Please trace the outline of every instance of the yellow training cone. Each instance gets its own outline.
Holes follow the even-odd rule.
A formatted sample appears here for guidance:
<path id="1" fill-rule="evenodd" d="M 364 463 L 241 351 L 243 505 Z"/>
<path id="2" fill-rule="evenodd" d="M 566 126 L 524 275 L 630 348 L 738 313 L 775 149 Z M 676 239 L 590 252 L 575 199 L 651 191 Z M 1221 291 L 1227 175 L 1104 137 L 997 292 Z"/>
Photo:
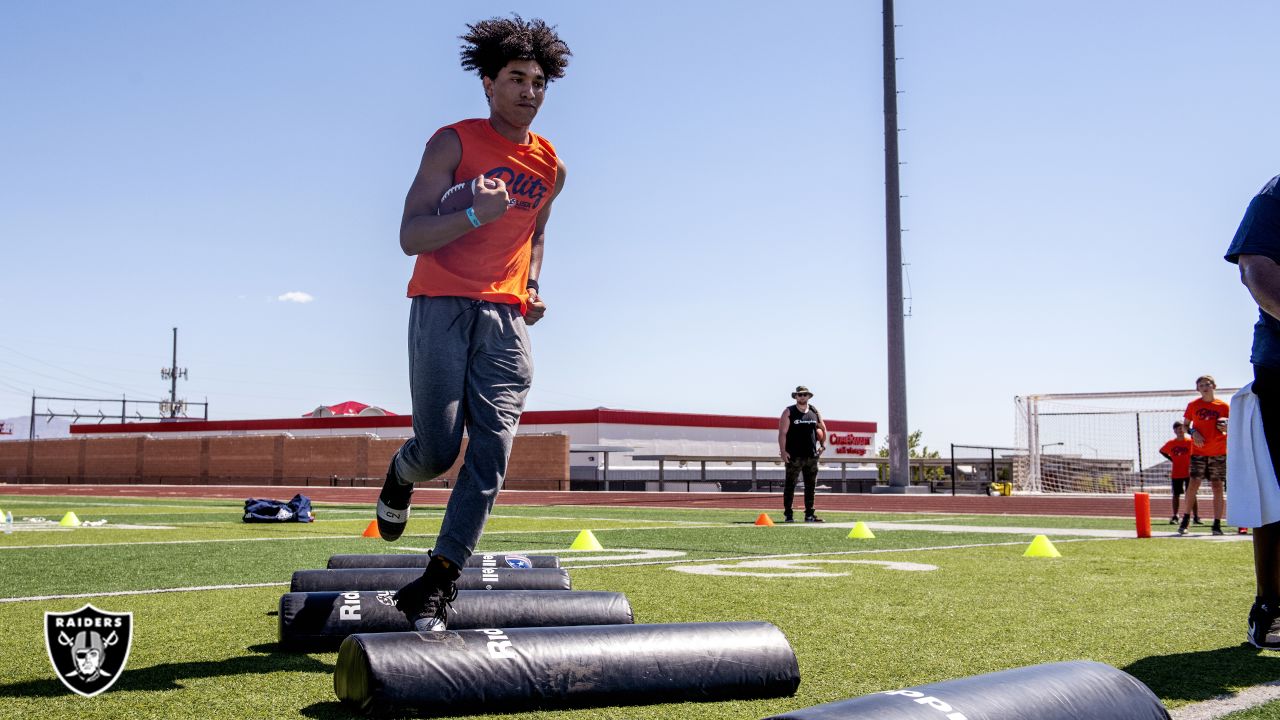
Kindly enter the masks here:
<path id="1" fill-rule="evenodd" d="M 846 537 L 849 539 L 873 539 L 876 537 L 864 521 L 857 521 Z"/>
<path id="2" fill-rule="evenodd" d="M 77 527 L 81 525 L 81 522 L 73 511 L 68 511 L 61 519 L 59 522 L 59 526 L 70 527 Z"/>
<path id="3" fill-rule="evenodd" d="M 570 548 L 572 550 L 603 550 L 603 547 L 590 530 L 582 530 L 573 542 Z"/>
<path id="4" fill-rule="evenodd" d="M 1024 557 L 1042 557 L 1055 558 L 1062 557 L 1060 553 L 1048 538 L 1044 535 L 1037 535 L 1030 544 L 1024 553 Z"/>

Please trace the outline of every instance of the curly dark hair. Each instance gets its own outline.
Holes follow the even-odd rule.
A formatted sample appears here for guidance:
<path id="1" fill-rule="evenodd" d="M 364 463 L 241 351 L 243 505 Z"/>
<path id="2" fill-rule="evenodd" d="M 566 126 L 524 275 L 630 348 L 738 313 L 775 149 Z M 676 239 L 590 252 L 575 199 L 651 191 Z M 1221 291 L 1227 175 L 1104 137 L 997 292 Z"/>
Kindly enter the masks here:
<path id="1" fill-rule="evenodd" d="M 510 19 L 496 17 L 468 25 L 468 33 L 459 37 L 465 42 L 460 53 L 463 70 L 478 71 L 481 77 L 496 78 L 501 69 L 513 60 L 534 60 L 541 66 L 548 82 L 563 77 L 571 51 L 555 32 L 555 28 L 536 18 L 527 22 L 514 12 Z"/>

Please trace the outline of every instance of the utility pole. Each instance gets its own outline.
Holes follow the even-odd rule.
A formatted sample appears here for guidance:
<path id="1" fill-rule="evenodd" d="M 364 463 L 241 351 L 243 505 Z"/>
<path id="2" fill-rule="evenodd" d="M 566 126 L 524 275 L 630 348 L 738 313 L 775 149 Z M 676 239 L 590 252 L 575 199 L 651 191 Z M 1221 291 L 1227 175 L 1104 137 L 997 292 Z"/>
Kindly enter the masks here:
<path id="1" fill-rule="evenodd" d="M 909 460 L 906 391 L 903 284 L 898 141 L 895 32 L 893 0 L 883 0 L 883 47 L 886 203 L 887 339 L 888 351 L 888 398 L 889 420 L 888 445 L 891 492 L 905 492 L 909 485 Z"/>
<path id="2" fill-rule="evenodd" d="M 178 330 L 175 326 L 173 333 L 172 362 L 170 367 L 161 369 L 161 378 L 170 380 L 171 387 L 169 401 L 161 404 L 161 415 L 166 415 L 170 418 L 176 418 L 180 412 L 185 412 L 185 401 L 179 402 L 176 397 L 176 382 L 179 377 L 186 379 L 187 375 L 187 368 L 177 368 L 177 334 Z"/>

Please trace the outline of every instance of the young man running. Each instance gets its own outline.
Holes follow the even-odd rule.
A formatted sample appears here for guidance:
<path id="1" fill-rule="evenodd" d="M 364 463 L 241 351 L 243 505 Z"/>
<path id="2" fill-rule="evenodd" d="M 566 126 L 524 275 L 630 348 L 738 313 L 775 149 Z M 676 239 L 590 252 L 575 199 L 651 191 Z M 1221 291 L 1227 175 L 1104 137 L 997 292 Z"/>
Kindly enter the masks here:
<path id="1" fill-rule="evenodd" d="M 400 233 L 401 249 L 417 259 L 407 292 L 412 301 L 409 326 L 409 354 L 414 434 L 393 457 L 377 506 L 377 523 L 383 539 L 396 541 L 406 528 L 414 483 L 430 480 L 449 470 L 457 458 L 465 428 L 469 443 L 425 574 L 396 593 L 395 604 L 419 631 L 445 630 L 449 602 L 456 596 L 456 579 L 477 544 L 504 478 L 513 440 L 533 373 L 527 328 L 546 314 L 538 283 L 551 205 L 565 184 L 565 168 L 549 141 L 529 131 L 551 81 L 563 77 L 570 49 L 543 20 L 525 21 L 517 15 L 469 24 L 461 54 L 463 69 L 479 73 L 488 105 L 488 118 L 459 121 L 438 130 L 427 143 L 420 167 L 407 194 Z M 455 184 L 476 180 L 473 206 L 465 211 L 437 215 L 443 193 Z"/>
<path id="2" fill-rule="evenodd" d="M 1181 497 L 1186 490 L 1189 482 L 1190 464 L 1193 442 L 1185 431 L 1186 427 L 1183 421 L 1173 423 L 1174 438 L 1168 441 L 1160 448 L 1159 453 L 1171 462 L 1172 510 L 1172 514 L 1169 524 L 1177 524 Z M 1200 524 L 1196 499 L 1192 496 L 1191 505 L 1194 523 Z"/>
<path id="3" fill-rule="evenodd" d="M 809 404 L 812 394 L 806 386 L 798 386 L 791 396 L 797 402 L 784 410 L 780 418 L 778 439 L 781 458 L 785 465 L 785 477 L 783 497 L 784 509 L 784 522 L 793 523 L 793 497 L 798 477 L 802 475 L 804 480 L 805 522 L 824 522 L 815 515 L 815 488 L 818 471 L 818 459 L 825 448 L 827 429 L 817 409 Z"/>
<path id="4" fill-rule="evenodd" d="M 1183 502 L 1181 523 L 1178 530 L 1179 535 L 1185 534 L 1192 517 L 1190 507 L 1195 501 L 1197 492 L 1203 480 L 1208 480 L 1212 488 L 1214 507 L 1213 535 L 1224 535 L 1220 522 L 1224 515 L 1224 482 L 1226 474 L 1226 422 L 1229 415 L 1229 404 L 1215 398 L 1216 382 L 1212 376 L 1204 375 L 1196 379 L 1196 389 L 1202 396 L 1188 404 L 1184 416 L 1184 421 L 1191 429 L 1191 438 L 1193 442 L 1190 465 L 1190 481 Z"/>

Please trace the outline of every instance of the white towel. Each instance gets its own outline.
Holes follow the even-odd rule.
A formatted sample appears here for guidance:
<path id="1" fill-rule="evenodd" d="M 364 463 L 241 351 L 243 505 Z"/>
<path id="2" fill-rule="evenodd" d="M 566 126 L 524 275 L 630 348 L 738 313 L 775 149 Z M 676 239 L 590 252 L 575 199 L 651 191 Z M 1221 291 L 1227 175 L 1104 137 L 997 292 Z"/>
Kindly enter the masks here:
<path id="1" fill-rule="evenodd" d="M 1249 383 L 1241 388 L 1231 399 L 1227 443 L 1227 524 L 1242 527 L 1258 527 L 1280 521 L 1280 484 L 1277 480 L 1265 437 L 1258 399 Z"/>

